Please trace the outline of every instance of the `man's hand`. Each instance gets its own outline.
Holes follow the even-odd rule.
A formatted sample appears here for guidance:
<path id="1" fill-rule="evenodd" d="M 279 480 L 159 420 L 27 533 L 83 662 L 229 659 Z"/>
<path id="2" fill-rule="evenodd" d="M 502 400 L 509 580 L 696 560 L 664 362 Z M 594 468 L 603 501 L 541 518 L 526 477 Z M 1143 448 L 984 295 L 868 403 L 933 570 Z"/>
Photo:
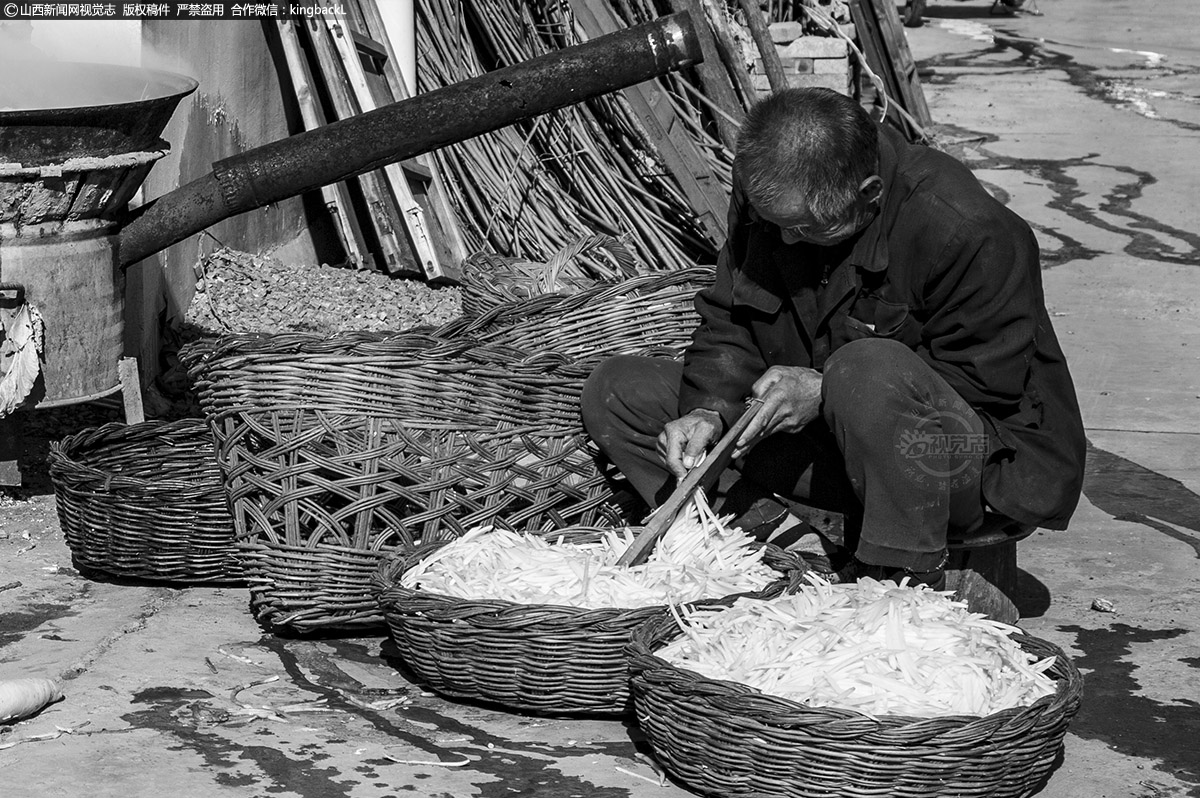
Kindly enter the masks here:
<path id="1" fill-rule="evenodd" d="M 665 465 L 677 479 L 683 479 L 691 469 L 703 460 L 707 447 L 719 438 L 723 427 L 720 415 L 715 411 L 704 409 L 696 409 L 684 416 L 666 424 L 657 440 L 656 448 Z"/>
<path id="2" fill-rule="evenodd" d="M 762 401 L 761 409 L 736 443 L 733 458 L 741 457 L 762 439 L 776 433 L 796 433 L 818 416 L 820 410 L 822 375 L 818 371 L 803 367 L 773 366 L 751 387 L 752 396 Z"/>

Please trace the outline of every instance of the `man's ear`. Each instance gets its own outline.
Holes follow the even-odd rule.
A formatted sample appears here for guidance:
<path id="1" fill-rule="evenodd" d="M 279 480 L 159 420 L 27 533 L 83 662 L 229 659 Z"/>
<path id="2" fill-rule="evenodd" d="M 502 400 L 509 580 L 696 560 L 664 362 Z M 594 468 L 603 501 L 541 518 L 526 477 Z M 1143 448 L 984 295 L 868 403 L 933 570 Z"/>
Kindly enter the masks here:
<path id="1" fill-rule="evenodd" d="M 883 189 L 882 178 L 877 175 L 873 175 L 863 180 L 859 187 L 860 196 L 869 203 L 877 202 L 881 198 Z"/>

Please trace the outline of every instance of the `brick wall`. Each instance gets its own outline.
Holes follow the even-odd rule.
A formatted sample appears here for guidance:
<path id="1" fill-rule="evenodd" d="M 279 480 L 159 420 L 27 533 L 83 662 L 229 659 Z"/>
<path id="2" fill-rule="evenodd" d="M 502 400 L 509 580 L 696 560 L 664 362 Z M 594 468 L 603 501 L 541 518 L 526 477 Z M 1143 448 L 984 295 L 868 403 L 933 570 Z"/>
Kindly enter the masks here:
<path id="1" fill-rule="evenodd" d="M 804 35 L 801 22 L 778 22 L 770 25 L 770 31 L 790 86 L 797 87 L 826 87 L 849 96 L 856 96 L 856 69 L 845 40 L 839 37 Z M 771 93 L 771 89 L 763 63 L 759 58 L 752 69 L 752 81 L 761 98 Z M 853 25 L 843 25 L 843 32 L 854 38 Z"/>

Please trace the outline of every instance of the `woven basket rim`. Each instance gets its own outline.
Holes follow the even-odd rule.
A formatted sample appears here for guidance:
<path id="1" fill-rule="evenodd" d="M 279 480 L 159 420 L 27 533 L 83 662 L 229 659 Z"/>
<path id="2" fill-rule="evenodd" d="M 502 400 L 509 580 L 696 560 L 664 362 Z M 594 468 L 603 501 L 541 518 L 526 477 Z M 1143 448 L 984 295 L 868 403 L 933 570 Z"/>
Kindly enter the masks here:
<path id="1" fill-rule="evenodd" d="M 631 656 L 631 673 L 635 679 L 645 672 L 667 673 L 689 680 L 706 698 L 715 697 L 725 700 L 747 699 L 754 702 L 756 719 L 769 726 L 771 721 L 761 717 L 765 710 L 791 718 L 780 726 L 793 726 L 795 716 L 825 717 L 830 720 L 860 721 L 881 730 L 893 730 L 920 725 L 943 724 L 959 724 L 965 728 L 977 723 L 991 725 L 1002 719 L 1012 718 L 1038 711 L 1051 704 L 1067 704 L 1082 688 L 1082 675 L 1062 648 L 1051 642 L 1022 631 L 1011 636 L 1023 649 L 1028 645 L 1042 648 L 1057 658 L 1050 670 L 1061 672 L 1063 676 L 1055 678 L 1056 689 L 1054 694 L 1041 697 L 1031 704 L 1007 709 L 986 716 L 966 715 L 911 716 L 894 714 L 876 715 L 841 707 L 815 707 L 780 696 L 769 694 L 740 682 L 714 679 L 668 662 L 653 652 L 683 632 L 674 616 L 667 615 L 653 620 L 636 629 L 628 646 Z M 728 605 L 739 597 L 728 597 L 711 603 Z"/>
<path id="2" fill-rule="evenodd" d="M 642 273 L 623 279 L 601 281 L 577 292 L 568 294 L 553 293 L 506 300 L 493 305 L 480 315 L 459 317 L 434 329 L 433 334 L 441 337 L 454 338 L 461 336 L 472 336 L 500 320 L 521 320 L 532 316 L 567 313 L 614 300 L 627 298 L 631 294 L 637 299 L 643 291 L 651 292 L 673 287 L 684 287 L 694 283 L 711 283 L 715 275 L 715 268 L 711 266 L 696 266 L 683 269 L 658 272 Z"/>
<path id="3" fill-rule="evenodd" d="M 346 546 L 322 542 L 318 542 L 310 546 L 300 546 L 293 544 L 275 541 L 263 538 L 239 538 L 234 541 L 235 548 L 247 550 L 260 549 L 271 549 L 299 553 L 312 552 L 366 555 L 376 558 L 389 555 L 397 547 L 365 548 Z"/>
<path id="4" fill-rule="evenodd" d="M 509 345 L 485 342 L 464 334 L 444 335 L 437 329 L 429 328 L 420 332 L 380 333 L 365 331 L 345 331 L 328 334 L 300 333 L 254 333 L 230 334 L 190 346 L 179 355 L 193 377 L 203 376 L 205 371 L 239 367 L 242 363 L 279 364 L 300 360 L 305 362 L 347 366 L 381 362 L 427 367 L 431 364 L 443 364 L 511 374 L 550 374 L 582 368 L 572 358 L 550 351 L 530 351 Z"/>
<path id="5" fill-rule="evenodd" d="M 556 604 L 540 604 L 524 603 L 501 599 L 470 599 L 422 590 L 403 587 L 399 584 L 400 577 L 420 561 L 452 540 L 434 541 L 406 551 L 400 550 L 392 552 L 380 566 L 372 580 L 372 587 L 382 608 L 386 610 L 406 600 L 418 599 L 423 602 L 435 603 L 458 612 L 466 608 L 483 612 L 491 611 L 511 614 L 520 612 L 553 613 L 561 618 L 591 616 L 597 619 L 615 619 L 636 616 L 653 616 L 674 605 L 660 604 L 637 607 L 612 607 L 590 608 Z M 712 601 L 769 595 L 777 591 L 782 592 L 786 584 L 795 584 L 796 576 L 772 566 L 782 576 L 758 591 L 748 591 L 718 598 L 698 599 L 682 602 L 681 606 L 699 606 Z M 556 537 L 567 531 L 594 532 L 598 538 L 601 533 L 601 527 L 570 527 L 570 528 L 530 533 L 548 537 Z M 799 559 L 770 544 L 763 544 L 782 563 Z M 422 614 L 428 615 L 428 609 L 423 609 Z"/>
<path id="6" fill-rule="evenodd" d="M 599 271 L 603 276 L 567 275 L 577 280 L 593 282 L 631 277 L 640 273 L 637 255 L 629 248 L 626 236 L 614 236 L 596 231 L 578 236 L 574 240 L 567 242 L 543 262 L 520 256 L 508 256 L 482 249 L 468 255 L 462 263 L 464 284 L 479 283 L 488 287 L 505 282 L 506 274 L 494 275 L 497 265 L 519 272 L 520 277 L 532 278 L 536 287 L 539 282 L 548 282 L 555 274 L 559 280 L 565 279 L 559 272 L 573 264 L 576 258 L 597 249 L 608 251 L 613 265 Z M 479 269 L 480 264 L 491 269 Z"/>
<path id="7" fill-rule="evenodd" d="M 217 483 L 206 485 L 202 480 L 165 477 L 149 477 L 133 476 L 100 468 L 80 459 L 86 453 L 98 451 L 139 438 L 146 440 L 162 439 L 170 435 L 190 436 L 198 440 L 207 436 L 208 428 L 205 419 L 189 417 L 172 421 L 150 420 L 130 425 L 123 422 L 109 422 L 99 426 L 82 430 L 50 443 L 47 459 L 55 482 L 102 482 L 106 490 L 147 489 L 162 491 L 208 489 L 214 490 L 220 487 Z M 212 474 L 217 475 L 216 455 L 214 446 L 212 460 Z"/>

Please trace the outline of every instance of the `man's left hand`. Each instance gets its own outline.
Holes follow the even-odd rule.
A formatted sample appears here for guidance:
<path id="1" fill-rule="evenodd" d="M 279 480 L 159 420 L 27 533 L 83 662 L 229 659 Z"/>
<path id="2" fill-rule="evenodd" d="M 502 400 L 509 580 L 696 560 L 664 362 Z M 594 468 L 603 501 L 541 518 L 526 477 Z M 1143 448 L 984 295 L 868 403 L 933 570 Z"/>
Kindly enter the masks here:
<path id="1" fill-rule="evenodd" d="M 739 438 L 733 454 L 734 458 L 741 457 L 759 441 L 775 433 L 796 433 L 818 416 L 820 410 L 822 375 L 816 370 L 804 367 L 771 366 L 752 387 L 751 395 L 762 402 L 762 407 L 754 419 Z"/>

